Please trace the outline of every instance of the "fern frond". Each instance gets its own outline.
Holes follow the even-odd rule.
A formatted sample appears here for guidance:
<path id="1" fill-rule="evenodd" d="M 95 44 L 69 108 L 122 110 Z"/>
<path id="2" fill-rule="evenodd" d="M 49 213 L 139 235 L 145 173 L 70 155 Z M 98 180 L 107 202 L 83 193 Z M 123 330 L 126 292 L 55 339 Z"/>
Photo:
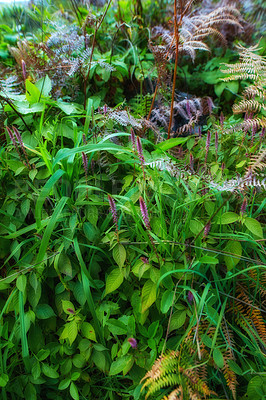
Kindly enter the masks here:
<path id="1" fill-rule="evenodd" d="M 236 114 L 247 112 L 258 112 L 262 110 L 266 110 L 266 106 L 263 104 L 255 100 L 245 100 L 247 99 L 240 101 L 240 103 L 236 104 L 233 105 L 233 112 Z"/>
<path id="2" fill-rule="evenodd" d="M 263 150 L 262 150 L 258 153 L 252 156 L 249 164 L 247 174 L 254 173 L 256 173 L 257 170 L 264 170 L 262 169 L 266 168 L 266 149 L 265 149 Z"/>

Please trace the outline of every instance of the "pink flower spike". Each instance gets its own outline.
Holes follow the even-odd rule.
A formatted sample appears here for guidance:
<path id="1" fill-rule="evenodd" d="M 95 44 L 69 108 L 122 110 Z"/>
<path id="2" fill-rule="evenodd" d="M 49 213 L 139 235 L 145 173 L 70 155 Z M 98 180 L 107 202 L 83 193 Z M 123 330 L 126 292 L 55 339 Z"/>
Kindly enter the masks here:
<path id="1" fill-rule="evenodd" d="M 190 305 L 191 304 L 192 304 L 194 297 L 192 292 L 190 290 L 187 295 L 187 299 Z"/>
<path id="2" fill-rule="evenodd" d="M 210 231 L 211 227 L 211 223 L 209 223 L 211 222 L 207 223 L 204 229 L 204 237 L 207 237 Z"/>
<path id="3" fill-rule="evenodd" d="M 134 338 L 128 338 L 128 341 L 133 349 L 136 349 L 137 347 L 137 340 Z"/>
<path id="4" fill-rule="evenodd" d="M 218 148 L 219 138 L 218 137 L 218 133 L 216 130 L 215 135 L 215 144 L 216 156 L 217 158 Z"/>
<path id="5" fill-rule="evenodd" d="M 206 163 L 208 154 L 210 145 L 211 138 L 211 134 L 210 131 L 208 131 L 206 141 L 206 148 L 205 161 L 205 165 Z"/>
<path id="6" fill-rule="evenodd" d="M 131 133 L 130 131 L 131 136 L 131 140 L 132 146 L 134 153 L 136 150 L 136 139 L 135 134 L 133 129 L 131 127 Z"/>
<path id="7" fill-rule="evenodd" d="M 24 81 L 26 81 L 27 77 L 26 64 L 24 60 L 22 59 L 21 61 L 22 73 Z"/>
<path id="8" fill-rule="evenodd" d="M 247 201 L 246 197 L 245 197 L 241 206 L 240 212 L 243 214 L 243 212 L 244 214 L 247 208 Z"/>
<path id="9" fill-rule="evenodd" d="M 82 153 L 82 157 L 83 165 L 86 177 L 87 177 L 88 169 L 88 161 L 87 156 L 83 151 Z"/>
<path id="10" fill-rule="evenodd" d="M 140 208 L 142 216 L 146 229 L 151 230 L 150 222 L 147 208 L 146 204 L 143 198 L 141 197 L 139 198 Z"/>

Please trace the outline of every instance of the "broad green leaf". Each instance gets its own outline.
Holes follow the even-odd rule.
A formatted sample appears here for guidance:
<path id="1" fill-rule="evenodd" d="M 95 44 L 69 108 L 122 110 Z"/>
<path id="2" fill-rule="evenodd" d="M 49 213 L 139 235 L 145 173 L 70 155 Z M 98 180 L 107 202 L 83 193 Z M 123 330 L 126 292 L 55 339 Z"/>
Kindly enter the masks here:
<path id="1" fill-rule="evenodd" d="M 36 400 L 37 398 L 37 393 L 35 387 L 32 383 L 28 383 L 25 389 L 24 396 L 25 394 L 25 399 L 30 400 Z"/>
<path id="2" fill-rule="evenodd" d="M 228 224 L 233 223 L 239 220 L 239 215 L 233 212 L 224 212 L 226 213 L 222 214 L 220 222 L 222 224 Z"/>
<path id="3" fill-rule="evenodd" d="M 118 266 L 121 268 L 123 267 L 126 259 L 126 252 L 125 248 L 122 244 L 118 243 L 113 249 L 113 257 Z"/>
<path id="4" fill-rule="evenodd" d="M 223 368 L 224 364 L 224 360 L 223 356 L 221 352 L 218 348 L 215 348 L 213 352 L 213 357 L 214 361 L 218 368 Z"/>
<path id="5" fill-rule="evenodd" d="M 117 269 L 115 269 L 107 276 L 106 283 L 105 295 L 106 295 L 114 291 L 122 284 L 123 280 L 123 274 L 118 267 Z"/>
<path id="6" fill-rule="evenodd" d="M 256 237 L 263 238 L 263 232 L 261 224 L 256 220 L 257 219 L 247 217 L 244 222 L 249 231 L 253 233 Z"/>
<path id="7" fill-rule="evenodd" d="M 35 311 L 37 318 L 42 319 L 47 319 L 52 317 L 56 315 L 55 314 L 52 308 L 47 304 L 38 304 Z"/>
<path id="8" fill-rule="evenodd" d="M 39 103 L 41 95 L 40 91 L 31 81 L 27 79 L 25 83 L 26 89 L 26 98 L 28 102 L 32 104 L 37 103 Z"/>
<path id="9" fill-rule="evenodd" d="M 59 373 L 52 367 L 45 363 L 43 363 L 42 366 L 42 370 L 43 374 L 50 378 L 53 378 L 54 379 L 59 377 Z"/>
<path id="10" fill-rule="evenodd" d="M 51 80 L 47 74 L 46 76 L 38 80 L 35 84 L 35 85 L 39 90 L 43 98 L 44 97 L 48 97 L 50 92 L 51 92 L 52 88 L 52 84 Z"/>
<path id="11" fill-rule="evenodd" d="M 78 332 L 77 322 L 74 320 L 71 321 L 65 324 L 63 331 L 60 336 L 60 339 L 66 339 L 69 341 L 70 347 L 72 344 L 75 340 L 77 336 Z"/>
<path id="12" fill-rule="evenodd" d="M 142 291 L 142 307 L 141 311 L 142 313 L 144 312 L 155 302 L 156 298 L 156 284 L 149 280 L 144 284 Z"/>
<path id="13" fill-rule="evenodd" d="M 215 94 L 218 96 L 216 97 L 220 97 L 227 85 L 227 83 L 225 82 L 218 82 L 220 83 L 216 83 L 214 86 L 214 88 Z"/>
<path id="14" fill-rule="evenodd" d="M 228 271 L 229 271 L 233 268 L 239 263 L 241 255 L 242 255 L 242 247 L 240 242 L 236 241 L 228 241 L 228 242 L 224 250 L 229 253 L 232 253 L 232 257 L 231 255 L 225 255 L 224 257 L 225 263 L 227 267 Z"/>
<path id="15" fill-rule="evenodd" d="M 82 354 L 75 354 L 72 360 L 73 364 L 76 368 L 82 369 L 85 366 L 86 362 L 85 356 Z"/>
<path id="16" fill-rule="evenodd" d="M 227 360 L 227 363 L 232 371 L 238 375 L 242 375 L 243 373 L 243 372 L 239 365 L 233 360 Z"/>
<path id="17" fill-rule="evenodd" d="M 112 375 L 116 375 L 122 372 L 124 368 L 126 368 L 128 364 L 131 360 L 132 355 L 125 355 L 112 362 L 110 369 L 109 375 L 112 376 Z"/>
<path id="18" fill-rule="evenodd" d="M 178 310 L 173 313 L 170 323 L 170 332 L 174 330 L 176 330 L 183 326 L 185 322 L 186 318 L 186 310 Z"/>
<path id="19" fill-rule="evenodd" d="M 64 390 L 70 385 L 71 381 L 71 379 L 70 378 L 66 378 L 62 380 L 59 384 L 58 389 L 60 390 Z"/>
<path id="20" fill-rule="evenodd" d="M 22 274 L 17 278 L 16 283 L 16 285 L 18 289 L 22 292 L 25 292 L 26 285 L 27 283 L 27 279 L 26 275 L 22 275 Z"/>
<path id="21" fill-rule="evenodd" d="M 197 235 L 203 230 L 204 226 L 202 222 L 200 221 L 198 221 L 194 219 L 190 221 L 190 229 L 194 235 Z"/>
<path id="22" fill-rule="evenodd" d="M 128 331 L 128 329 L 126 325 L 121 321 L 117 320 L 113 318 L 111 318 L 107 321 L 106 325 L 107 325 L 110 332 L 114 335 L 126 335 Z"/>
<path id="23" fill-rule="evenodd" d="M 58 100 L 55 104 L 56 106 L 62 110 L 65 114 L 69 115 L 73 113 L 79 113 L 81 112 L 79 108 L 75 104 L 71 103 L 69 103 Z"/>
<path id="24" fill-rule="evenodd" d="M 167 313 L 170 308 L 171 307 L 173 303 L 174 293 L 175 292 L 167 290 L 163 293 L 161 301 L 161 311 L 163 314 Z"/>
<path id="25" fill-rule="evenodd" d="M 5 387 L 9 380 L 9 378 L 7 374 L 3 373 L 0 375 L 0 387 Z"/>
<path id="26" fill-rule="evenodd" d="M 157 145 L 156 147 L 160 149 L 165 151 L 181 144 L 185 143 L 189 138 L 190 137 L 185 137 L 187 138 L 172 138 L 162 142 L 158 144 Z"/>
<path id="27" fill-rule="evenodd" d="M 204 257 L 200 258 L 199 262 L 204 264 L 208 264 L 215 265 L 219 263 L 219 260 L 217 258 L 209 256 L 202 256 Z"/>
<path id="28" fill-rule="evenodd" d="M 69 315 L 73 315 L 75 312 L 75 308 L 72 302 L 71 302 L 67 300 L 62 300 L 62 307 L 64 312 Z"/>
<path id="29" fill-rule="evenodd" d="M 70 393 L 71 397 L 75 400 L 79 400 L 79 395 L 78 390 L 76 385 L 72 382 L 70 386 Z"/>
<path id="30" fill-rule="evenodd" d="M 81 326 L 81 331 L 84 337 L 88 339 L 96 342 L 96 338 L 95 331 L 93 327 L 90 323 L 86 322 L 83 322 Z"/>

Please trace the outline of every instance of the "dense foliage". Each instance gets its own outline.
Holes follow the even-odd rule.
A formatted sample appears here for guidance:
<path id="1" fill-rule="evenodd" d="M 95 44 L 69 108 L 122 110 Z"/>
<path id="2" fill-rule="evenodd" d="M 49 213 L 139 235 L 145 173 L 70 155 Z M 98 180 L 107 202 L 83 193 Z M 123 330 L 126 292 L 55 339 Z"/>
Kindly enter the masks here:
<path id="1" fill-rule="evenodd" d="M 245 399 L 260 400 L 266 397 L 265 361 L 266 345 L 265 307 L 266 259 L 265 251 L 266 79 L 265 38 L 257 39 L 263 28 L 263 2 L 238 2 L 237 7 L 210 1 L 159 1 L 123 0 L 93 5 L 73 0 L 69 2 L 32 2 L 28 8 L 13 6 L 0 9 L 0 146 L 0 218 L 0 390 L 2 400 L 69 399 L 169 399 Z"/>

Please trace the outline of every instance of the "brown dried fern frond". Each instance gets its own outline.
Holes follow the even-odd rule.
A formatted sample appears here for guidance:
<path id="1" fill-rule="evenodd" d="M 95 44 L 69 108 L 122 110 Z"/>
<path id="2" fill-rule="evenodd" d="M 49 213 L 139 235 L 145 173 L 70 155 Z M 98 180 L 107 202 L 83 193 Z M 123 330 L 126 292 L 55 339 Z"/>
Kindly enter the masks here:
<path id="1" fill-rule="evenodd" d="M 254 173 L 258 172 L 256 171 L 258 170 L 262 170 L 266 168 L 266 149 L 262 150 L 258 153 L 254 155 L 251 157 L 247 172 L 247 174 Z"/>
<path id="2" fill-rule="evenodd" d="M 266 106 L 258 101 L 245 99 L 245 100 L 240 101 L 240 103 L 236 104 L 233 105 L 233 112 L 236 114 L 238 114 L 246 112 L 259 112 L 263 109 L 264 110 L 266 110 Z"/>

